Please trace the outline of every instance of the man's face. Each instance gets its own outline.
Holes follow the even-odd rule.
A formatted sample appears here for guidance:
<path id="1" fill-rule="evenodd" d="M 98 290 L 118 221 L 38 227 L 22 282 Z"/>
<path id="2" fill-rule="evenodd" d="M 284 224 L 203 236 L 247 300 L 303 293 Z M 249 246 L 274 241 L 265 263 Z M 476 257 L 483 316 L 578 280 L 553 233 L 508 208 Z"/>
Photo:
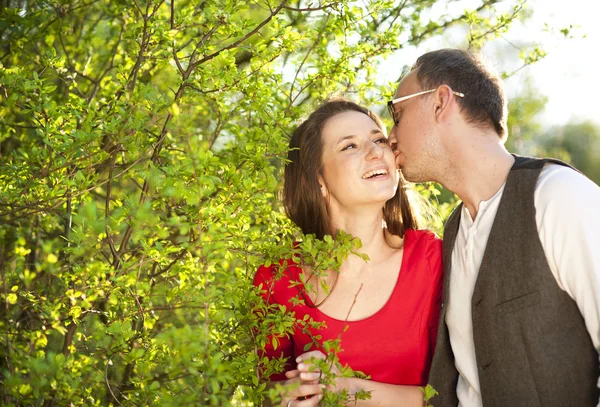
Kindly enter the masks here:
<path id="1" fill-rule="evenodd" d="M 434 137 L 432 124 L 433 116 L 433 93 L 415 97 L 395 104 L 394 109 L 399 120 L 390 132 L 389 141 L 394 151 L 397 165 L 402 171 L 404 176 L 408 181 L 415 182 L 431 181 L 431 173 L 432 167 L 435 163 L 436 153 L 439 149 Z M 402 80 L 395 94 L 394 99 L 413 94 L 423 90 L 417 80 L 416 71 L 412 71 Z"/>

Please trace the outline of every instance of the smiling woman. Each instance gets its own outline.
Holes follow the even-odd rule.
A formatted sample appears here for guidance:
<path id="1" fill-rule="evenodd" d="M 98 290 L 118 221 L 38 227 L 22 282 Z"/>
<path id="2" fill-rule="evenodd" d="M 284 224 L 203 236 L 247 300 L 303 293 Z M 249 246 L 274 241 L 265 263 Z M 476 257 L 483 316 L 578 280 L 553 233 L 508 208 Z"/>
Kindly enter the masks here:
<path id="1" fill-rule="evenodd" d="M 393 153 L 380 119 L 368 110 L 350 101 L 334 100 L 323 104 L 296 129 L 290 142 L 289 161 L 285 168 L 284 203 L 289 216 L 305 234 L 315 234 L 320 240 L 342 231 L 360 239 L 363 247 L 343 260 L 339 272 L 328 270 L 325 276 L 319 275 L 299 257 L 283 260 L 277 265 L 259 268 L 254 283 L 268 303 L 285 307 L 298 321 L 292 335 L 275 335 L 260 352 L 261 356 L 285 359 L 285 371 L 264 378 L 272 385 L 277 382 L 284 384 L 280 406 L 297 407 L 319 405 L 323 390 L 320 372 L 314 370 L 312 358 L 323 359 L 327 351 L 323 343 L 343 335 L 339 357 L 341 364 L 368 375 L 371 379 L 337 377 L 331 391 L 353 395 L 361 391 L 371 392 L 371 400 L 356 400 L 357 405 L 370 405 L 421 406 L 423 401 L 420 386 L 425 385 L 435 342 L 441 295 L 441 241 L 431 232 L 419 228 L 400 173 L 396 170 Z M 303 324 L 307 320 L 316 321 L 320 326 Z M 324 285 L 332 290 L 313 290 Z M 366 263 L 359 255 L 367 255 L 370 260 Z"/>

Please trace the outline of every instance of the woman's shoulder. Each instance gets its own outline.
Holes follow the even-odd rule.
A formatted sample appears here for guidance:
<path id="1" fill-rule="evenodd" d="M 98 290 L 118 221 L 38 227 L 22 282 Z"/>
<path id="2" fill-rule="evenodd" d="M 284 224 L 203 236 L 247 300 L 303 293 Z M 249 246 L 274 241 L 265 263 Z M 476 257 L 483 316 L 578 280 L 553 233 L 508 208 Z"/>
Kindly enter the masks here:
<path id="1" fill-rule="evenodd" d="M 297 294 L 297 286 L 300 280 L 299 276 L 300 270 L 297 264 L 291 259 L 283 259 L 274 263 L 261 265 L 257 270 L 253 280 L 253 285 L 259 289 L 261 296 L 271 303 L 276 303 L 283 304 L 287 303 L 290 297 Z"/>
<path id="2" fill-rule="evenodd" d="M 281 280 L 289 280 L 298 273 L 298 265 L 291 259 L 283 259 L 273 263 L 267 263 L 259 266 L 254 277 L 253 285 L 257 286 L 263 283 L 277 282 Z"/>
<path id="3" fill-rule="evenodd" d="M 429 266 L 428 269 L 436 275 L 440 273 L 442 268 L 442 240 L 432 231 L 424 229 L 406 230 L 407 237 L 405 236 L 407 246 L 410 246 L 412 254 L 410 258 L 413 262 L 422 263 Z"/>
<path id="4" fill-rule="evenodd" d="M 421 246 L 433 246 L 435 249 L 438 245 L 441 248 L 442 239 L 437 236 L 433 231 L 426 229 L 410 229 L 405 232 L 408 236 L 411 241 L 412 239 L 414 243 Z"/>

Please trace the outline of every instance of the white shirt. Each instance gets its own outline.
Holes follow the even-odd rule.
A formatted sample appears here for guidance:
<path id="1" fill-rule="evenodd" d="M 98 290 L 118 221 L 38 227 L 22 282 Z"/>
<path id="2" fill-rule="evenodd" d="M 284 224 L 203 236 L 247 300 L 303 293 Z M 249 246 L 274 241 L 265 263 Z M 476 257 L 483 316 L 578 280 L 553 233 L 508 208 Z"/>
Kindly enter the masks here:
<path id="1" fill-rule="evenodd" d="M 566 167 L 549 163 L 543 169 L 538 180 L 534 196 L 537 230 L 551 271 L 559 287 L 574 299 L 584 319 L 595 348 L 600 352 L 600 188 L 586 177 Z M 447 324 L 456 367 L 459 373 L 457 388 L 459 406 L 466 407 L 482 406 L 481 393 L 474 345 L 471 304 L 474 287 L 492 226 L 504 189 L 504 184 L 491 199 L 480 202 L 475 221 L 463 204 L 460 225 L 452 255 L 450 282 L 451 295 L 447 304 L 445 320 Z"/>

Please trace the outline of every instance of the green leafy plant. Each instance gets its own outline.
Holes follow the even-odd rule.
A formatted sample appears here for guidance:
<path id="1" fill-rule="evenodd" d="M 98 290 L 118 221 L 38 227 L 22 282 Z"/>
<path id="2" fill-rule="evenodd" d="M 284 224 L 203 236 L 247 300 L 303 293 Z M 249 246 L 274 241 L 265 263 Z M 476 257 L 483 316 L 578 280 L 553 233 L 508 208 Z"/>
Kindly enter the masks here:
<path id="1" fill-rule="evenodd" d="M 425 407 L 433 407 L 433 406 L 430 402 L 432 398 L 439 394 L 431 385 L 427 384 L 425 387 L 421 388 L 422 392 L 423 392 L 424 396 Z"/>

